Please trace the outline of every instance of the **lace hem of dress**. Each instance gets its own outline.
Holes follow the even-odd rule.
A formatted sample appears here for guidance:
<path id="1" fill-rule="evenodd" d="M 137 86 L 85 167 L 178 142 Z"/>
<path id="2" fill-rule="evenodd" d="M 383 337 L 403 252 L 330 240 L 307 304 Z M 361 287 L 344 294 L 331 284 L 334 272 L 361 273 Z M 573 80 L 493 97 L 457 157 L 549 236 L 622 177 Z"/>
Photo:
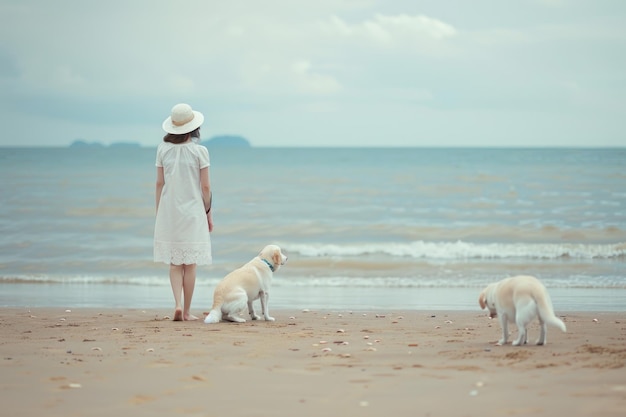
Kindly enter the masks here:
<path id="1" fill-rule="evenodd" d="M 210 249 L 210 244 L 203 243 L 194 245 L 186 244 L 183 246 L 176 246 L 170 243 L 164 242 L 155 242 L 154 251 L 154 262 L 161 262 L 176 265 L 180 265 L 184 264 L 188 265 L 192 264 L 203 265 L 207 265 L 212 263 L 212 259 Z"/>

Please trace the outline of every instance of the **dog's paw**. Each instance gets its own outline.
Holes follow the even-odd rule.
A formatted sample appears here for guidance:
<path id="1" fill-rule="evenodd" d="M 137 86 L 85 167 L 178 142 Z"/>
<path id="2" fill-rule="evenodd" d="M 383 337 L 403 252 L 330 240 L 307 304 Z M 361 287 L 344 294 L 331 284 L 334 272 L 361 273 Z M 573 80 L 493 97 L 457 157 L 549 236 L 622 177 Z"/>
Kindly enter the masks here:
<path id="1" fill-rule="evenodd" d="M 502 339 L 500 340 L 496 343 L 496 346 L 501 346 L 505 344 L 506 344 L 506 340 Z"/>
<path id="2" fill-rule="evenodd" d="M 266 321 L 275 321 L 275 319 L 273 317 L 267 316 L 265 318 Z"/>
<path id="3" fill-rule="evenodd" d="M 261 317 L 259 315 L 253 314 L 255 315 L 251 315 L 251 320 L 259 320 Z"/>
<path id="4" fill-rule="evenodd" d="M 221 315 L 212 312 L 205 316 L 204 323 L 207 324 L 219 323 L 221 320 Z"/>
<path id="5" fill-rule="evenodd" d="M 229 315 L 222 318 L 228 321 L 239 323 L 242 323 L 247 321 L 243 318 L 238 316 L 233 316 Z"/>

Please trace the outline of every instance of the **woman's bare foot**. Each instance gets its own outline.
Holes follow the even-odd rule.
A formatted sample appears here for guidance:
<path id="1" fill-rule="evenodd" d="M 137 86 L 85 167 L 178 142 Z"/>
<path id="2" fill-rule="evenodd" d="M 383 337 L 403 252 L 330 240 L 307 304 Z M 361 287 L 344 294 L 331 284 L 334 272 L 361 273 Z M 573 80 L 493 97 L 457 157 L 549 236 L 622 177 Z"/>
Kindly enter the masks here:
<path id="1" fill-rule="evenodd" d="M 183 319 L 182 309 L 178 308 L 175 311 L 173 321 L 182 321 Z"/>
<path id="2" fill-rule="evenodd" d="M 186 314 L 184 318 L 185 321 L 191 321 L 198 320 L 198 317 L 195 316 L 191 314 Z"/>

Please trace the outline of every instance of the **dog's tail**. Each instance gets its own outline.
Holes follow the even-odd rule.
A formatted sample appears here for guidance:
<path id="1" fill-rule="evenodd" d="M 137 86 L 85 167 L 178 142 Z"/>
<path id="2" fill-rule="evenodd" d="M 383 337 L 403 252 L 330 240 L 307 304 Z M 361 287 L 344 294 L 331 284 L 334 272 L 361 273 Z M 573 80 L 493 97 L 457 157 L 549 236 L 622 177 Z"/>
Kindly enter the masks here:
<path id="1" fill-rule="evenodd" d="M 206 324 L 219 323 L 222 319 L 223 313 L 222 309 L 223 303 L 223 294 L 220 290 L 222 283 L 220 282 L 214 291 L 213 297 L 213 301 L 211 309 L 208 315 L 205 317 L 204 322 Z"/>
<path id="2" fill-rule="evenodd" d="M 215 323 L 219 323 L 220 322 L 222 318 L 222 314 L 221 307 L 216 307 L 218 308 L 213 308 L 204 320 L 204 323 L 209 324 Z"/>
<path id="3" fill-rule="evenodd" d="M 537 304 L 538 312 L 539 316 L 543 322 L 549 325 L 559 328 L 562 332 L 566 332 L 566 327 L 563 321 L 557 317 L 554 313 L 553 307 L 549 295 L 544 291 L 545 296 L 535 297 L 535 301 Z"/>

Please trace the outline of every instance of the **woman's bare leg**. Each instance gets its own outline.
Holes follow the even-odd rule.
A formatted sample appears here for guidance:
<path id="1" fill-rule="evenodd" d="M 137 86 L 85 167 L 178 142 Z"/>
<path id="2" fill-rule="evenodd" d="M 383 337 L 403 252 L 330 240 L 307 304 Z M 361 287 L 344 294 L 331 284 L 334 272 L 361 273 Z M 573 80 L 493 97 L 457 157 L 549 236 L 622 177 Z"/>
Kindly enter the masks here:
<path id="1" fill-rule="evenodd" d="M 169 271 L 171 285 L 175 301 L 175 311 L 173 321 L 183 321 L 183 310 L 181 300 L 183 290 L 184 274 L 184 265 L 176 265 L 170 264 L 170 273 Z"/>
<path id="2" fill-rule="evenodd" d="M 183 289 L 184 301 L 183 320 L 198 320 L 198 318 L 190 313 L 190 308 L 194 290 L 195 286 L 196 276 L 196 264 L 190 264 L 188 265 L 183 265 L 184 272 L 183 273 L 183 278 L 182 285 Z"/>

